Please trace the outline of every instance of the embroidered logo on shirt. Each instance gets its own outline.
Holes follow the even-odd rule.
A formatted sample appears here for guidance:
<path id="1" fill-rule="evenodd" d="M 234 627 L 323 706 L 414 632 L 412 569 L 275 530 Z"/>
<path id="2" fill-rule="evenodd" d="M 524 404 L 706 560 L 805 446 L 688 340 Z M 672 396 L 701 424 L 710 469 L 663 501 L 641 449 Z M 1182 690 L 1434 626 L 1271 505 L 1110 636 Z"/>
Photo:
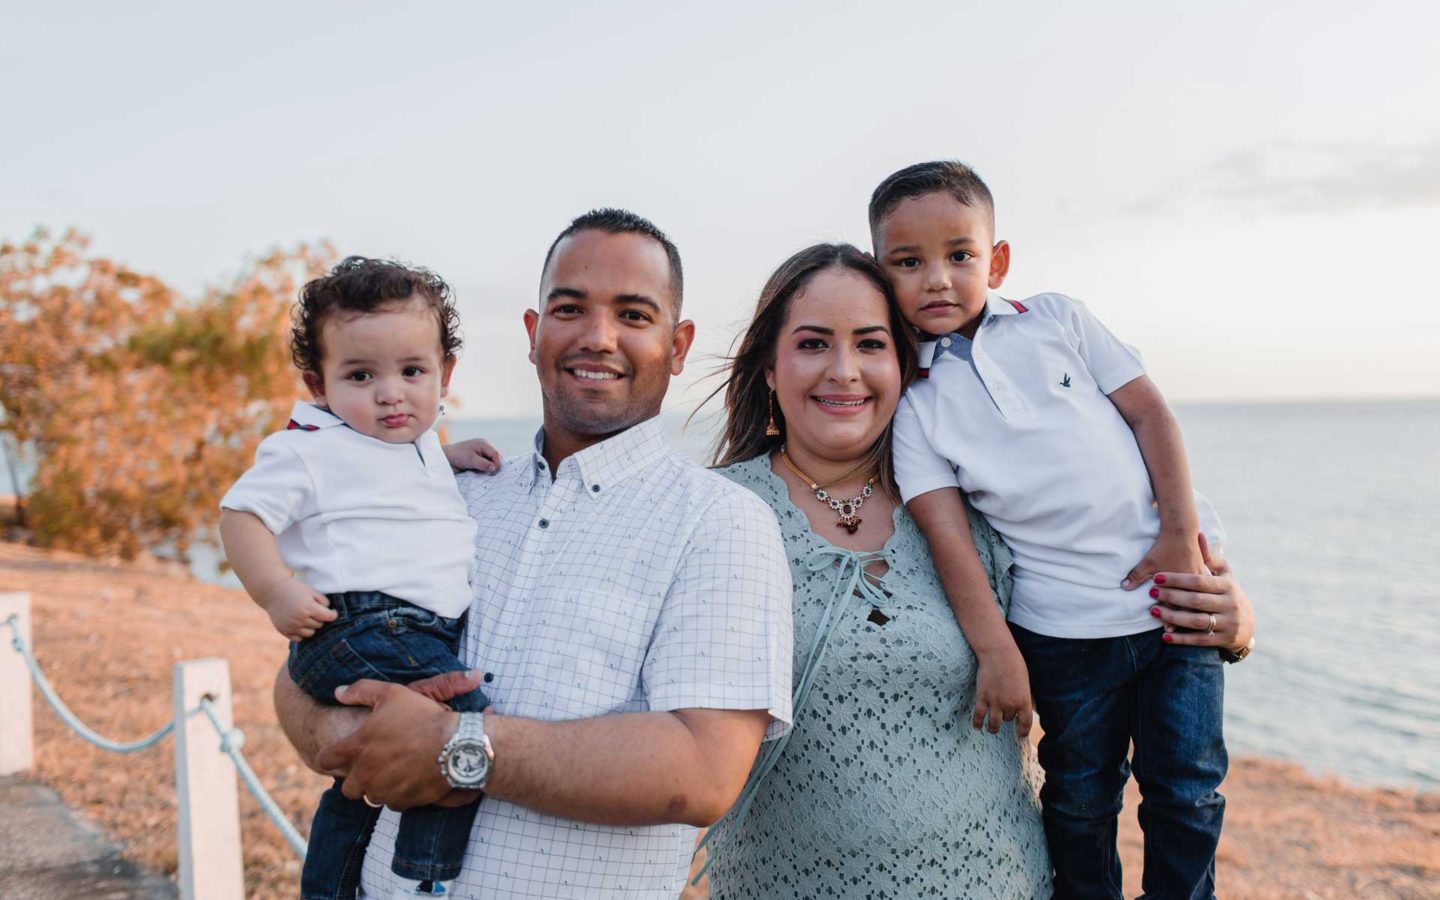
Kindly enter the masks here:
<path id="1" fill-rule="evenodd" d="M 1060 386 L 1067 388 L 1071 387 L 1071 379 L 1067 372 L 1065 373 L 1063 379 L 1060 383 Z"/>

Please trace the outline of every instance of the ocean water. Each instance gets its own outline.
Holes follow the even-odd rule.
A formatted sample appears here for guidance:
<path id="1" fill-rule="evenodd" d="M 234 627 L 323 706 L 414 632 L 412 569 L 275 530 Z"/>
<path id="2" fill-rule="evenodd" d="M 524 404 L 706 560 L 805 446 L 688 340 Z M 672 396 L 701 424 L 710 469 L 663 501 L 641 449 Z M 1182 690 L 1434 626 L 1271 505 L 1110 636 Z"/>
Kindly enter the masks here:
<path id="1" fill-rule="evenodd" d="M 1257 649 L 1249 659 L 1227 669 L 1226 730 L 1231 752 L 1292 760 L 1317 773 L 1332 773 L 1358 783 L 1440 789 L 1440 400 L 1378 402 L 1178 406 L 1197 487 L 1214 503 L 1228 530 L 1226 554 L 1254 602 L 1258 621 Z M 483 435 L 512 457 L 529 449 L 539 423 L 537 419 L 455 419 L 448 422 L 451 440 Z M 678 446 L 703 462 L 714 435 L 715 418 L 698 418 L 687 430 L 683 415 L 666 414 L 666 426 Z M 198 552 L 193 568 L 201 577 L 235 583 L 217 572 L 217 554 Z"/>

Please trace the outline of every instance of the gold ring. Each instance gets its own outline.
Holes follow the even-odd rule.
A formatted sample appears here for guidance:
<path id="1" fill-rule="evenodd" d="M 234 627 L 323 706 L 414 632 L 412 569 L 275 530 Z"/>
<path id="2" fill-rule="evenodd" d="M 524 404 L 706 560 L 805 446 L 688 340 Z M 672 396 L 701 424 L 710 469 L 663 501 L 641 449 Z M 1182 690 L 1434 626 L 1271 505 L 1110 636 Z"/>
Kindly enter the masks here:
<path id="1" fill-rule="evenodd" d="M 1216 629 L 1217 621 L 1215 614 L 1213 612 L 1208 614 L 1208 627 L 1205 633 L 1207 635 L 1213 635 Z"/>
<path id="2" fill-rule="evenodd" d="M 383 804 L 372 801 L 367 794 L 362 794 L 362 801 L 368 806 L 372 808 L 379 808 L 383 807 Z"/>

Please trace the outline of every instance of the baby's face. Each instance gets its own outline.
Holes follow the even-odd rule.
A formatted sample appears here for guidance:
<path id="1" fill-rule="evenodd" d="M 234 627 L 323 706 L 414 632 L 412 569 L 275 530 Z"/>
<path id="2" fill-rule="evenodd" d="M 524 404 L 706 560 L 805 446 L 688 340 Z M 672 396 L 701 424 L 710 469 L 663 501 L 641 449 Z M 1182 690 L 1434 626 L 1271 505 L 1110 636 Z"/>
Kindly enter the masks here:
<path id="1" fill-rule="evenodd" d="M 454 360 L 443 359 L 437 315 L 421 299 L 412 297 L 364 314 L 334 314 L 322 322 L 320 338 L 322 352 L 321 379 L 306 378 L 315 399 L 357 431 L 390 443 L 412 442 L 431 428 L 438 416 L 440 399 L 446 394 Z"/>
<path id="2" fill-rule="evenodd" d="M 942 191 L 903 200 L 880 224 L 875 233 L 875 255 L 890 277 L 905 320 L 925 332 L 941 334 L 957 331 L 972 338 L 985 304 L 988 290 L 1001 286 L 1008 263 L 1008 247 L 1002 242 L 993 244 L 993 226 L 988 208 L 967 205 Z"/>

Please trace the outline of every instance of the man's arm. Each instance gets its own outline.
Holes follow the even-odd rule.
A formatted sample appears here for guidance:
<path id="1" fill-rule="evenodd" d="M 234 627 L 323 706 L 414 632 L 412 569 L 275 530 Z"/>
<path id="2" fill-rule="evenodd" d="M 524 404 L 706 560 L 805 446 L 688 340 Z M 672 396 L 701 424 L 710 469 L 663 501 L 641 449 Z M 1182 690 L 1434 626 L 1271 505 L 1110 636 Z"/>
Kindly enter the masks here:
<path id="1" fill-rule="evenodd" d="M 279 724 L 307 767 L 322 774 L 343 775 L 343 769 L 327 770 L 318 765 L 317 759 L 321 749 L 353 733 L 365 721 L 364 709 L 324 705 L 302 692 L 291 678 L 286 667 L 282 666 L 276 676 L 273 693 L 273 699 Z"/>
<path id="2" fill-rule="evenodd" d="M 486 728 L 496 759 L 484 793 L 546 813 L 599 824 L 640 826 L 676 822 L 702 826 L 718 821 L 738 797 L 757 753 L 770 714 L 765 710 L 682 709 L 669 712 L 638 712 L 553 722 L 486 714 Z M 357 731 L 318 752 L 314 761 L 321 771 L 348 771 L 344 791 L 350 797 L 366 796 L 397 809 L 434 803 L 451 791 L 437 764 L 440 750 L 458 724 L 458 714 L 403 686 L 363 680 L 338 693 L 343 703 L 371 707 L 371 712 Z"/>
<path id="3" fill-rule="evenodd" d="M 1197 539 L 1199 525 L 1188 464 L 1178 423 L 1151 378 L 1141 375 L 1113 391 L 1108 397 L 1133 431 L 1150 478 L 1160 517 L 1160 535 L 1144 559 L 1127 574 L 1121 586 L 1128 590 L 1144 584 L 1158 571 L 1196 573 L 1205 572 Z"/>

